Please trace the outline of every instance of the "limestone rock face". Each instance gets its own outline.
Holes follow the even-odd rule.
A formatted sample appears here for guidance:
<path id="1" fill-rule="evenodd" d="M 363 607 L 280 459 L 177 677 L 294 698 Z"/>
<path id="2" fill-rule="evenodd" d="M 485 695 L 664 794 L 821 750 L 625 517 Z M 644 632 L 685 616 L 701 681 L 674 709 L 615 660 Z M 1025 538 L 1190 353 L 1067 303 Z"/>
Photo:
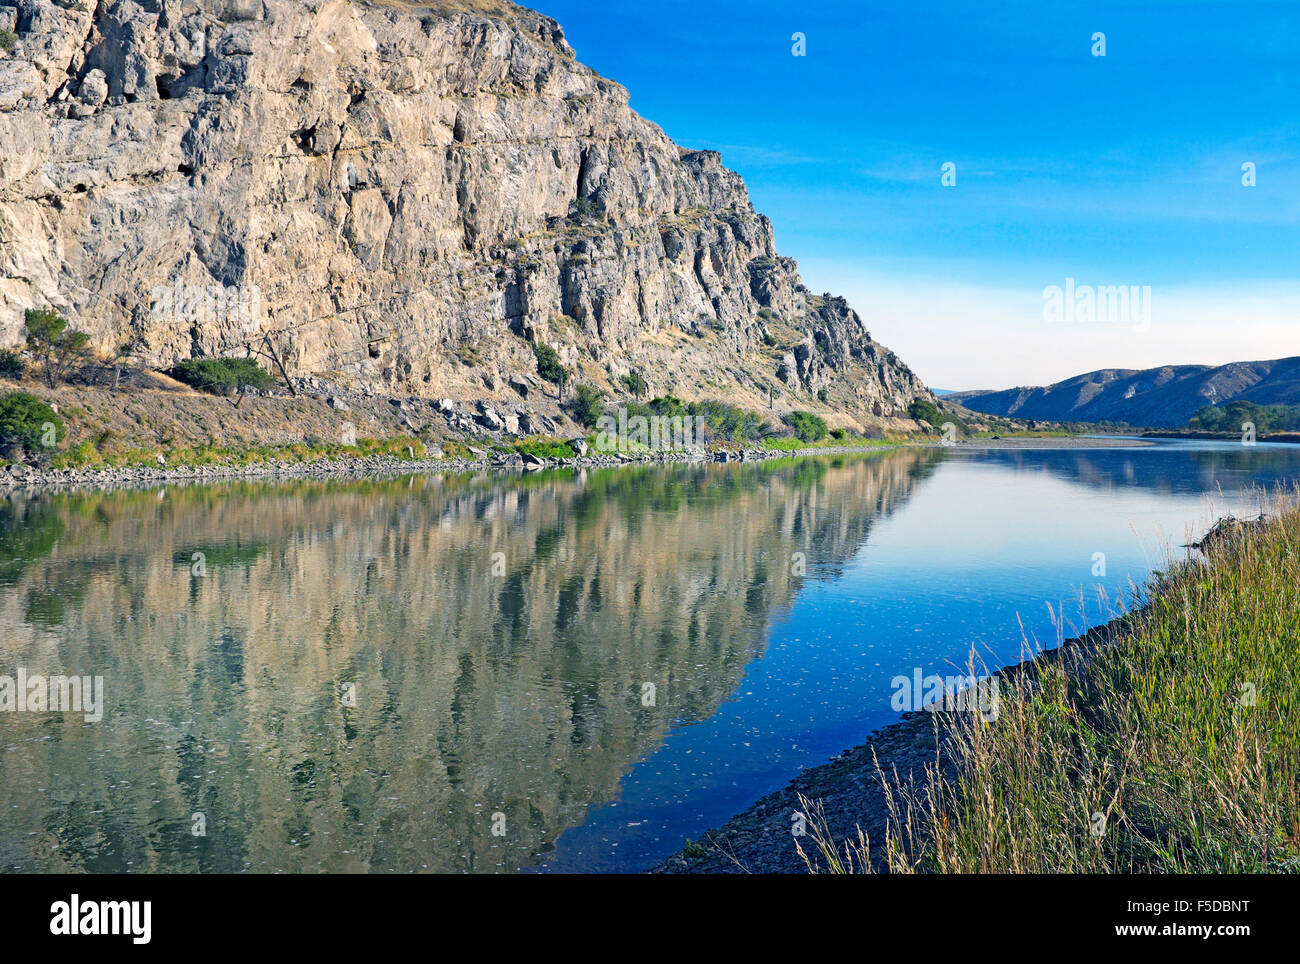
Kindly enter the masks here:
<path id="1" fill-rule="evenodd" d="M 801 285 L 794 262 L 775 253 L 771 223 L 752 209 L 745 186 L 714 151 L 685 151 L 629 108 L 627 91 L 576 62 L 557 22 L 523 8 L 461 0 L 454 11 L 408 3 L 350 0 L 0 0 L 0 20 L 12 19 L 19 43 L 0 59 L 0 345 L 20 341 L 24 308 L 52 306 L 104 347 L 133 339 L 148 362 L 164 367 L 186 357 L 229 353 L 272 332 L 293 375 L 321 375 L 378 391 L 453 397 L 505 397 L 513 373 L 534 371 L 534 343 L 551 343 L 579 378 L 610 389 L 635 371 L 650 392 L 763 400 L 774 390 L 791 397 L 821 393 L 847 412 L 893 416 L 927 391 L 911 371 L 877 343 L 843 299 L 814 296 Z"/>

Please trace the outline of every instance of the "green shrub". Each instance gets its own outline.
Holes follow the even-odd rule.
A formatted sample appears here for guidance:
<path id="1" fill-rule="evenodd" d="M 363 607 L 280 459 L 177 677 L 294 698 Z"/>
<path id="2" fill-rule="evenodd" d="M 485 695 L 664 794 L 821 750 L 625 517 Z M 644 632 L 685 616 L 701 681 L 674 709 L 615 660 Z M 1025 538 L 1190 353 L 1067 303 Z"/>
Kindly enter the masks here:
<path id="1" fill-rule="evenodd" d="M 628 416 L 694 416 L 702 418 L 711 438 L 739 443 L 757 442 L 773 434 L 774 430 L 759 414 L 721 400 L 708 400 L 686 403 L 672 395 L 653 398 L 649 403 L 627 405 Z"/>
<path id="2" fill-rule="evenodd" d="M 62 422 L 50 406 L 33 395 L 23 392 L 13 392 L 0 399 L 0 447 L 19 446 L 28 454 L 51 453 L 55 445 L 65 437 L 65 430 Z"/>
<path id="3" fill-rule="evenodd" d="M 626 391 L 635 395 L 638 397 L 648 391 L 648 385 L 644 378 L 638 373 L 631 373 L 620 376 L 620 381 Z"/>
<path id="4" fill-rule="evenodd" d="M 835 428 L 830 431 L 831 438 L 837 441 L 841 441 L 845 439 L 847 433 L 845 429 L 841 428 Z"/>
<path id="5" fill-rule="evenodd" d="M 796 437 L 805 442 L 813 442 L 825 437 L 828 433 L 827 423 L 820 417 L 811 412 L 796 410 L 784 416 L 783 421 L 793 430 Z"/>
<path id="6" fill-rule="evenodd" d="M 450 438 L 444 438 L 439 444 L 445 459 L 473 460 L 474 456 L 466 444 L 458 440 Z"/>
<path id="7" fill-rule="evenodd" d="M 772 427 L 767 424 L 761 415 L 726 402 L 715 400 L 705 400 L 689 404 L 689 414 L 703 418 L 713 438 L 729 440 L 736 443 L 747 443 L 756 441 L 773 433 Z"/>
<path id="8" fill-rule="evenodd" d="M 276 380 L 250 357 L 190 359 L 178 364 L 171 372 L 172 377 L 199 390 L 222 395 L 237 394 L 241 397 L 249 389 L 265 389 L 274 384 Z"/>
<path id="9" fill-rule="evenodd" d="M 0 28 L 0 50 L 7 52 L 12 51 L 17 41 L 17 35 L 6 28 Z"/>
<path id="10" fill-rule="evenodd" d="M 578 423 L 588 428 L 593 428 L 604 411 L 603 399 L 599 391 L 588 385 L 580 384 L 575 387 L 573 396 L 569 403 L 570 412 Z"/>
<path id="11" fill-rule="evenodd" d="M 565 372 L 557 351 L 549 345 L 539 343 L 534 346 L 534 350 L 539 376 L 547 381 L 558 384 L 564 380 Z"/>
<path id="12" fill-rule="evenodd" d="M 21 378 L 25 372 L 26 365 L 21 356 L 16 352 L 6 349 L 0 349 L 0 377 L 15 379 Z"/>
<path id="13" fill-rule="evenodd" d="M 57 469 L 76 469 L 94 467 L 99 467 L 105 464 L 103 456 L 96 448 L 93 442 L 88 439 L 84 439 L 66 450 L 59 452 L 53 456 L 50 462 L 50 467 Z"/>
<path id="14" fill-rule="evenodd" d="M 690 405 L 671 395 L 657 397 L 643 405 L 628 406 L 628 416 L 637 415 L 648 416 L 652 415 L 673 416 L 681 416 L 692 414 Z"/>
<path id="15" fill-rule="evenodd" d="M 939 428 L 945 419 L 936 406 L 927 399 L 917 398 L 911 404 L 908 410 L 911 417 L 929 423 L 932 427 Z"/>

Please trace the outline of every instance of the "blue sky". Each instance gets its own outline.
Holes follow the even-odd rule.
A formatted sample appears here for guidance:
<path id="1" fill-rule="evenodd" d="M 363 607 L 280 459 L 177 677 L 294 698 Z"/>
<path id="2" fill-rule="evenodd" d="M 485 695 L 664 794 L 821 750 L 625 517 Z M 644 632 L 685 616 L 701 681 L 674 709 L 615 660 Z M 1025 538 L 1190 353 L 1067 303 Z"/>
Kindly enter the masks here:
<path id="1" fill-rule="evenodd" d="M 1300 354 L 1300 2 L 952 3 L 755 0 L 663 0 L 598 4 L 585 0 L 539 0 L 537 7 L 561 22 L 581 61 L 629 88 L 633 107 L 686 147 L 720 149 L 725 164 L 745 175 L 755 206 L 773 219 L 780 252 L 797 259 L 810 289 L 846 295 L 878 337 L 938 388 L 967 388 L 1038 384 L 1097 368 L 1229 361 Z M 1151 286 L 1150 325 L 1044 321 L 1043 289 L 1071 277 L 1080 285 Z M 1257 186 L 1242 186 L 1242 163 L 1255 164 Z M 956 164 L 956 186 L 941 185 L 941 166 Z M 806 57 L 792 56 L 793 33 L 806 35 Z M 1093 34 L 1105 33 L 1105 57 L 1092 56 Z"/>

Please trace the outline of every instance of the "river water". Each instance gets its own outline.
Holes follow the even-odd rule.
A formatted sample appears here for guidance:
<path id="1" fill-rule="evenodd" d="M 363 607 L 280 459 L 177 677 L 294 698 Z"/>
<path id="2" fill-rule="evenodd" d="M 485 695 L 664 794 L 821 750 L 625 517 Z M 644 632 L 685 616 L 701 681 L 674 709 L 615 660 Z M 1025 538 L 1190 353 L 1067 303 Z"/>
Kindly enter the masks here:
<path id="1" fill-rule="evenodd" d="M 0 868 L 7 871 L 382 872 L 639 871 L 891 720 L 895 676 L 960 672 L 972 657 L 992 669 L 1102 621 L 1220 513 L 1258 511 L 1259 490 L 1300 479 L 1300 447 L 1164 441 L 1150 448 L 916 449 L 738 465 L 697 464 L 547 472 L 524 477 L 486 474 L 9 496 L 0 502 L 0 680 L 68 674 L 102 679 L 102 720 L 80 712 L 7 709 L 0 691 Z"/>

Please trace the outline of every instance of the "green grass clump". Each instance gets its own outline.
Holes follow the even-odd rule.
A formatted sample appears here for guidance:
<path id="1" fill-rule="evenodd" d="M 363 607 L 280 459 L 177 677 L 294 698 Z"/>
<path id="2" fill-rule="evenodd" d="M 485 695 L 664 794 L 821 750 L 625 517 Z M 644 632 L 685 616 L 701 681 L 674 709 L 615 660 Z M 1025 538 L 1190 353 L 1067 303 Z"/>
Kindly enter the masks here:
<path id="1" fill-rule="evenodd" d="M 809 442 L 804 441 L 794 436 L 782 436 L 770 437 L 762 440 L 761 447 L 766 450 L 773 451 L 794 452 L 809 449 L 893 447 L 900 444 L 898 440 L 874 439 L 845 434 L 839 437 L 832 437 Z"/>
<path id="2" fill-rule="evenodd" d="M 541 458 L 551 459 L 572 458 L 575 454 L 573 449 L 569 443 L 554 437 L 542 436 L 534 436 L 514 443 L 512 447 L 513 451 L 521 455 L 526 454 Z"/>
<path id="3" fill-rule="evenodd" d="M 466 444 L 456 439 L 444 439 L 441 443 L 441 448 L 445 458 L 456 460 L 471 460 L 475 457 Z"/>
<path id="4" fill-rule="evenodd" d="M 686 860 L 700 860 L 708 856 L 709 852 L 707 847 L 688 838 L 685 841 L 682 853 Z"/>
<path id="5" fill-rule="evenodd" d="M 51 467 L 65 469 L 97 468 L 156 467 L 158 456 L 163 454 L 167 468 L 244 467 L 277 462 L 291 464 L 349 457 L 358 458 L 381 456 L 405 460 L 425 458 L 427 451 L 423 441 L 411 436 L 400 436 L 384 439 L 364 438 L 351 445 L 312 440 L 287 445 L 241 447 L 213 445 L 187 445 L 146 448 L 140 447 L 122 448 L 114 443 L 113 433 L 103 433 L 95 440 L 84 440 L 51 459 Z"/>
<path id="6" fill-rule="evenodd" d="M 65 452 L 61 452 L 53 457 L 51 461 L 51 467 L 58 469 L 98 467 L 104 465 L 104 459 L 92 441 L 87 439 L 80 442 Z"/>

